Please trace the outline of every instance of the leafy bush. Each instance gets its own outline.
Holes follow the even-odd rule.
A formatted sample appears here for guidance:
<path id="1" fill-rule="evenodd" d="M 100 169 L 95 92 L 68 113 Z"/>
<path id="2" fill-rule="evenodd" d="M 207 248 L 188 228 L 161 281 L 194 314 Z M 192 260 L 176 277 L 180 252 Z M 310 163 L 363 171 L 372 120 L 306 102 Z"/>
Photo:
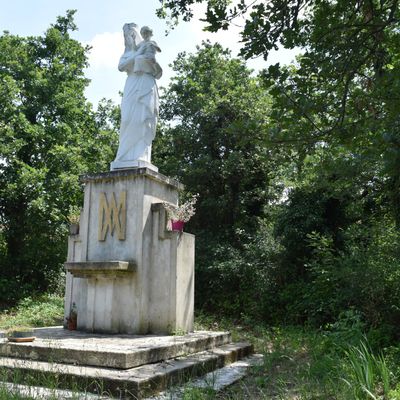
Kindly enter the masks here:
<path id="1" fill-rule="evenodd" d="M 259 231 L 254 234 L 247 234 L 243 231 L 237 232 L 237 237 L 241 239 L 241 247 L 228 242 L 219 240 L 210 240 L 210 236 L 199 235 L 197 239 L 197 255 L 196 300 L 199 308 L 214 311 L 219 311 L 238 318 L 247 316 L 257 319 L 270 320 L 274 314 L 274 300 L 277 290 L 275 277 L 276 259 L 279 254 L 279 244 L 273 239 L 271 227 L 266 224 L 261 224 Z"/>

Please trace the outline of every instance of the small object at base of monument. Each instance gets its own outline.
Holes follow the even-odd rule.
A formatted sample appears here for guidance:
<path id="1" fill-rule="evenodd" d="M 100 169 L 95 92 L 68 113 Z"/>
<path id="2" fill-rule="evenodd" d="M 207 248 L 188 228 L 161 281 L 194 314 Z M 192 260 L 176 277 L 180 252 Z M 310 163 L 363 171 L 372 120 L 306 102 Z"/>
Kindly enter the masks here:
<path id="1" fill-rule="evenodd" d="M 34 333 L 32 329 L 27 329 L 23 328 L 25 329 L 15 330 L 10 332 L 7 339 L 11 342 L 19 342 L 17 343 L 24 342 L 33 342 L 35 339 Z"/>
<path id="2" fill-rule="evenodd" d="M 172 231 L 178 231 L 182 232 L 184 227 L 185 222 L 184 221 L 180 221 L 173 220 L 171 221 Z"/>
<path id="3" fill-rule="evenodd" d="M 70 315 L 67 319 L 67 329 L 71 331 L 73 330 L 77 330 L 77 310 L 76 305 L 74 302 L 70 311 Z"/>
<path id="4" fill-rule="evenodd" d="M 67 328 L 70 332 L 71 331 L 77 330 L 77 321 L 72 320 L 69 316 L 67 319 Z"/>
<path id="5" fill-rule="evenodd" d="M 8 341 L 11 342 L 19 343 L 32 342 L 35 340 L 35 337 L 31 336 L 33 337 L 15 338 L 17 337 L 8 337 Z"/>

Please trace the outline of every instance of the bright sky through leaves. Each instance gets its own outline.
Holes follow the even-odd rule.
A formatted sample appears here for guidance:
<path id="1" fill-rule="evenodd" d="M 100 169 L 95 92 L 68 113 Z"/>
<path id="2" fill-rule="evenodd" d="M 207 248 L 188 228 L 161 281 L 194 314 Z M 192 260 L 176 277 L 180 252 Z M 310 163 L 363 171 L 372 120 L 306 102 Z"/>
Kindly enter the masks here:
<path id="1" fill-rule="evenodd" d="M 91 65 L 87 72 L 87 76 L 91 79 L 91 83 L 86 92 L 88 99 L 95 104 L 103 97 L 110 98 L 116 102 L 120 102 L 119 91 L 123 90 L 125 75 L 117 70 L 118 61 L 123 49 L 122 27 L 125 22 L 135 22 L 141 25 L 150 25 L 154 31 L 154 38 L 162 49 L 162 53 L 158 55 L 158 59 L 164 70 L 164 76 L 159 82 L 161 86 L 167 86 L 172 72 L 168 66 L 176 57 L 179 52 L 186 51 L 194 51 L 197 44 L 206 39 L 219 42 L 232 50 L 234 55 L 238 53 L 240 46 L 239 27 L 233 27 L 229 32 L 225 31 L 214 34 L 202 32 L 203 24 L 198 20 L 202 13 L 201 6 L 196 7 L 194 19 L 189 23 L 181 22 L 168 36 L 164 36 L 167 28 L 166 22 L 158 19 L 154 13 L 160 4 L 158 0 L 113 0 L 62 0 L 58 1 L 46 0 L 29 1 L 25 0 L 0 0 L 1 11 L 0 16 L 0 30 L 23 36 L 30 35 L 41 35 L 56 19 L 57 15 L 64 15 L 67 9 L 77 9 L 75 20 L 79 30 L 73 33 L 73 37 L 84 43 L 92 46 L 89 60 Z M 294 57 L 294 52 L 284 50 L 270 56 L 269 63 L 289 63 Z M 251 68 L 260 69 L 267 65 L 261 57 L 260 59 L 248 61 Z"/>

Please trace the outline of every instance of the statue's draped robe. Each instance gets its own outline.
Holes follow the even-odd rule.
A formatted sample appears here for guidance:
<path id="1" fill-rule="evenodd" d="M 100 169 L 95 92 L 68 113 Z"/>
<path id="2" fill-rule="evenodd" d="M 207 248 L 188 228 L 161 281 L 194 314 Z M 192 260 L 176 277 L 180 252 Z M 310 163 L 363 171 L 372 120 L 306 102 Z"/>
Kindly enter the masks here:
<path id="1" fill-rule="evenodd" d="M 151 162 L 151 145 L 155 135 L 157 121 L 159 108 L 159 99 L 156 79 L 161 76 L 162 70 L 155 60 L 147 59 L 139 55 L 135 58 L 135 53 L 131 52 L 127 52 L 120 58 L 119 69 L 122 71 L 126 71 L 128 75 L 124 89 L 121 107 L 121 122 L 119 144 L 117 155 L 115 161 L 133 161 L 140 160 Z"/>

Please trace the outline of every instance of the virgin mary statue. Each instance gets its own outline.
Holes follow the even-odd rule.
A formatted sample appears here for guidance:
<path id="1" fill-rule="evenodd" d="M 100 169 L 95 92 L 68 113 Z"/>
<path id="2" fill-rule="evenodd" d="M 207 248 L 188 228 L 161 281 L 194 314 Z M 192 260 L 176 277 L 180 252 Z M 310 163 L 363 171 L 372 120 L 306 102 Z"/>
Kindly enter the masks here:
<path id="1" fill-rule="evenodd" d="M 118 70 L 128 73 L 123 93 L 121 108 L 121 123 L 119 137 L 119 148 L 115 159 L 111 164 L 111 170 L 136 167 L 147 167 L 157 170 L 151 163 L 151 147 L 155 135 L 159 106 L 158 90 L 156 82 L 162 75 L 162 70 L 155 58 L 156 53 L 161 51 L 157 44 L 151 40 L 153 32 L 149 27 L 143 26 L 139 33 L 137 24 L 131 23 L 124 25 L 123 30 L 125 42 L 125 51 L 119 61 Z"/>

